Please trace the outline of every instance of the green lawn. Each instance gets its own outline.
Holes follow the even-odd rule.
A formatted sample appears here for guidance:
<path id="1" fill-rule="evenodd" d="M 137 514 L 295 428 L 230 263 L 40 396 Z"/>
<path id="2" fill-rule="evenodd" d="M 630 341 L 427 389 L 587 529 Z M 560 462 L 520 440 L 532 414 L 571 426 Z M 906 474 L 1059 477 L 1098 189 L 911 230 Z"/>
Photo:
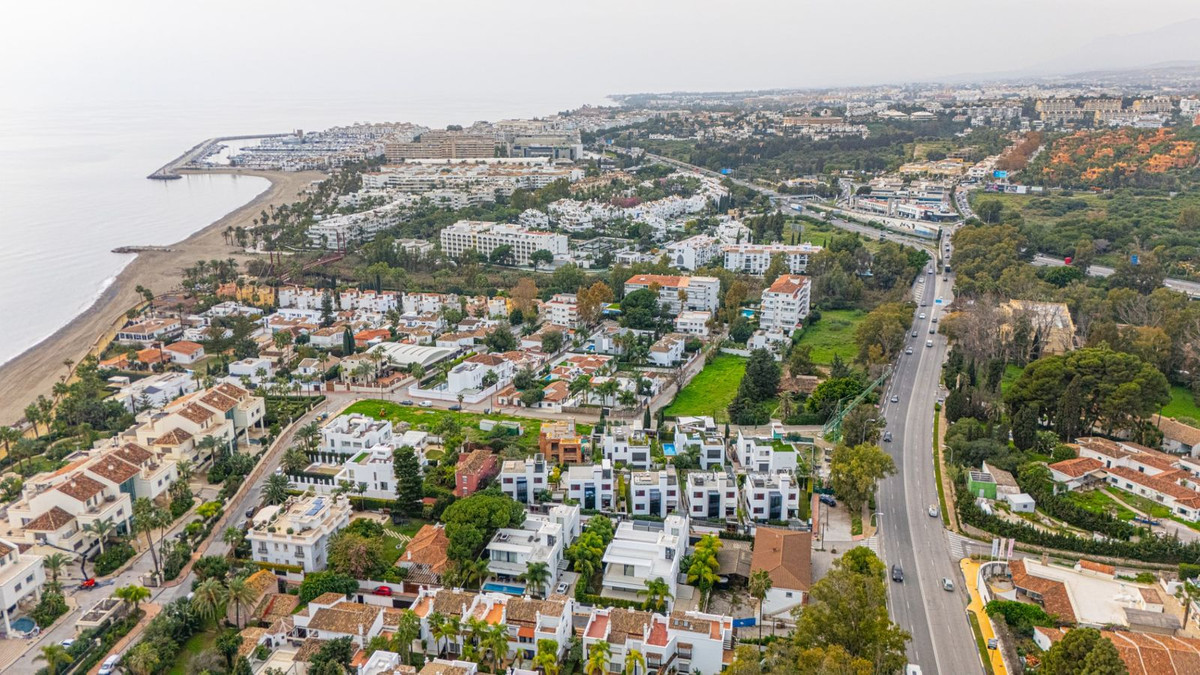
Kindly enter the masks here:
<path id="1" fill-rule="evenodd" d="M 1103 490 L 1123 502 L 1155 518 L 1168 518 L 1172 515 L 1170 509 L 1166 506 L 1143 497 L 1119 490 L 1112 487 L 1107 487 Z"/>
<path id="2" fill-rule="evenodd" d="M 1012 364 L 1008 364 L 1002 377 L 1001 384 L 1001 392 L 1005 393 L 1020 376 L 1023 372 L 1023 368 Z"/>
<path id="3" fill-rule="evenodd" d="M 812 362 L 827 365 L 832 363 L 835 354 L 840 356 L 843 361 L 850 361 L 857 355 L 857 348 L 854 337 L 855 329 L 867 314 L 861 310 L 830 310 L 821 312 L 821 319 L 814 324 L 807 325 L 804 329 L 798 344 L 810 347 Z"/>
<path id="4" fill-rule="evenodd" d="M 734 397 L 745 371 L 747 359 L 729 354 L 720 354 L 709 364 L 686 386 L 677 395 L 674 400 L 664 411 L 664 415 L 669 417 L 710 415 L 719 421 L 728 421 L 727 408 Z"/>
<path id="5" fill-rule="evenodd" d="M 515 437 L 519 445 L 527 451 L 536 451 L 541 420 L 495 413 L 486 415 L 478 413 L 449 411 L 400 405 L 392 402 L 376 400 L 367 400 L 355 403 L 343 410 L 342 414 L 360 413 L 376 419 L 386 419 L 394 423 L 404 421 L 419 429 L 423 426 L 433 428 L 442 418 L 451 417 L 456 418 L 461 426 L 465 435 L 471 440 L 481 441 L 487 438 L 489 432 L 484 432 L 479 429 L 479 422 L 484 419 L 512 421 L 522 424 L 523 434 Z M 577 429 L 580 434 L 588 434 L 591 430 L 590 425 L 578 424 Z"/>
<path id="6" fill-rule="evenodd" d="M 1197 406 L 1191 392 L 1187 388 L 1179 386 L 1173 386 L 1171 389 L 1171 402 L 1166 405 L 1161 411 L 1164 416 L 1177 418 L 1184 417 L 1190 418 L 1193 420 L 1200 420 L 1200 406 Z"/>
<path id="7" fill-rule="evenodd" d="M 217 635 L 215 630 L 205 630 L 195 634 L 185 642 L 176 657 L 175 662 L 168 675 L 186 675 L 194 670 L 190 666 L 192 661 L 205 652 L 213 649 Z"/>
<path id="8" fill-rule="evenodd" d="M 1074 491 L 1067 493 L 1066 497 L 1077 505 L 1089 511 L 1103 515 L 1114 514 L 1119 520 L 1130 521 L 1137 514 L 1115 501 L 1103 491 L 1097 490 L 1091 490 L 1084 492 Z"/>

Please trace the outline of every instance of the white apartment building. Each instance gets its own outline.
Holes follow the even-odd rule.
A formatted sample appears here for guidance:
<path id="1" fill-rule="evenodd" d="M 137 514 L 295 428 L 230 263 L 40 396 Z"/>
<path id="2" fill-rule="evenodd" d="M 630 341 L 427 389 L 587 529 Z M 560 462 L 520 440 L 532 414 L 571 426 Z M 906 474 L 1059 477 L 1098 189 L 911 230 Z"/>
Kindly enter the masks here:
<path id="1" fill-rule="evenodd" d="M 442 250 L 447 256 L 458 257 L 470 249 L 487 257 L 499 246 L 511 246 L 515 265 L 529 265 L 531 253 L 540 250 L 547 250 L 557 258 L 567 257 L 568 239 L 566 235 L 549 232 L 528 230 L 515 225 L 478 221 L 462 220 L 442 230 L 440 236 Z"/>
<path id="2" fill-rule="evenodd" d="M 280 308 L 290 308 L 304 310 L 322 310 L 325 298 L 329 296 L 329 304 L 332 309 L 336 306 L 336 299 L 332 295 L 330 291 L 298 286 L 288 286 L 280 288 L 277 292 L 277 300 Z"/>
<path id="3" fill-rule="evenodd" d="M 264 357 L 251 357 L 232 362 L 228 366 L 229 377 L 235 380 L 242 380 L 258 385 L 274 377 L 275 371 L 275 365 L 272 360 Z"/>
<path id="4" fill-rule="evenodd" d="M 489 372 L 496 374 L 497 384 L 492 386 L 502 385 L 510 381 L 516 374 L 517 368 L 514 362 L 495 354 L 477 354 L 466 359 L 454 367 L 447 375 L 447 390 L 452 394 L 470 391 L 481 391 L 487 388 L 483 380 Z"/>
<path id="5" fill-rule="evenodd" d="M 665 252 L 671 265 L 681 270 L 688 271 L 693 271 L 708 264 L 721 253 L 721 242 L 717 239 L 708 235 L 698 234 L 683 240 L 666 245 Z"/>
<path id="6" fill-rule="evenodd" d="M 372 290 L 360 291 L 356 289 L 349 289 L 339 293 L 340 308 L 344 310 L 362 310 L 381 313 L 399 309 L 401 305 L 400 294 L 393 291 L 376 292 Z"/>
<path id="7" fill-rule="evenodd" d="M 371 499 L 391 500 L 396 499 L 396 484 L 394 474 L 394 449 L 392 445 L 385 444 L 374 446 L 353 454 L 339 465 L 335 464 L 331 465 L 316 463 L 307 468 L 306 473 L 315 473 L 328 476 L 332 473 L 331 480 L 321 481 L 313 480 L 303 475 L 288 475 L 290 487 L 303 491 L 312 489 L 316 494 L 331 495 L 343 485 L 360 486 L 365 490 L 355 495 Z M 416 455 L 419 462 L 423 459 L 423 454 L 418 451 Z"/>
<path id="8" fill-rule="evenodd" d="M 530 564 L 538 563 L 545 564 L 550 575 L 544 587 L 538 589 L 526 588 L 528 592 L 541 596 L 547 595 L 557 585 L 560 565 L 566 544 L 562 525 L 550 519 L 530 517 L 518 528 L 500 528 L 486 548 L 489 573 L 504 583 L 522 583 L 518 578 L 525 573 Z"/>
<path id="9" fill-rule="evenodd" d="M 97 538 L 83 528 L 102 520 L 110 520 L 118 533 L 129 533 L 132 514 L 132 501 L 130 492 L 121 491 L 126 482 L 131 490 L 137 469 L 122 462 L 116 469 L 129 475 L 117 483 L 85 469 L 63 474 L 41 474 L 24 484 L 21 498 L 7 507 L 6 512 L 10 528 L 8 536 L 22 543 L 34 545 L 47 545 L 83 554 L 94 546 Z"/>
<path id="10" fill-rule="evenodd" d="M 652 364 L 662 367 L 671 367 L 683 362 L 686 344 L 686 336 L 678 333 L 667 333 L 650 347 L 649 359 Z"/>
<path id="11" fill-rule="evenodd" d="M 785 274 L 776 279 L 768 289 L 764 290 L 761 297 L 760 328 L 768 331 L 775 330 L 789 334 L 803 325 L 803 320 L 810 314 L 811 284 L 809 277 L 792 274 Z"/>
<path id="12" fill-rule="evenodd" d="M 657 286 L 659 298 L 664 313 L 674 316 L 685 310 L 713 312 L 719 307 L 720 280 L 714 277 L 698 276 L 676 276 L 645 274 L 638 274 L 626 281 L 623 289 L 626 295 L 635 291 Z"/>
<path id="13" fill-rule="evenodd" d="M 198 385 L 191 371 L 159 373 L 131 382 L 123 387 L 114 395 L 114 399 L 122 403 L 126 409 L 135 412 L 155 408 L 161 409 L 171 401 L 181 396 L 197 391 Z"/>
<path id="14" fill-rule="evenodd" d="M 539 492 L 549 489 L 549 465 L 540 453 L 533 457 L 520 460 L 507 460 L 503 462 L 497 481 L 502 491 L 511 498 L 523 504 L 532 504 L 536 502 L 536 497 Z"/>
<path id="15" fill-rule="evenodd" d="M 333 534 L 349 524 L 351 508 L 345 496 L 334 497 L 319 495 L 305 498 L 293 497 L 283 504 L 266 506 L 254 515 L 251 527 L 246 536 L 251 545 L 252 556 L 254 561 L 299 566 L 306 573 L 324 570 L 326 565 L 326 551 L 329 540 Z"/>
<path id="16" fill-rule="evenodd" d="M 669 466 L 665 469 L 656 471 L 637 471 L 631 473 L 629 490 L 631 513 L 635 515 L 649 515 L 665 518 L 668 514 L 679 511 L 680 501 L 680 488 L 677 475 L 673 466 Z"/>
<path id="17" fill-rule="evenodd" d="M 648 673 L 671 672 L 716 675 L 724 670 L 726 664 L 732 657 L 733 641 L 733 621 L 731 617 L 692 611 L 675 611 L 668 615 L 618 608 L 594 608 L 581 637 L 584 653 L 589 653 L 593 646 L 601 642 L 609 644 L 610 655 L 609 672 L 627 672 L 626 658 L 633 652 L 640 653 Z"/>
<path id="18" fill-rule="evenodd" d="M 577 328 L 580 323 L 577 298 L 574 294 L 559 293 L 553 296 L 544 305 L 545 314 L 550 324 L 571 328 Z"/>
<path id="19" fill-rule="evenodd" d="M 182 334 L 183 326 L 179 319 L 169 317 L 167 318 L 151 318 L 118 330 L 115 339 L 122 344 L 133 344 L 145 346 L 155 342 L 168 342 Z"/>
<path id="20" fill-rule="evenodd" d="M 753 521 L 783 521 L 798 518 L 801 491 L 793 475 L 789 473 L 767 473 L 753 472 L 748 474 L 743 488 L 746 504 L 746 513 Z"/>
<path id="21" fill-rule="evenodd" d="M 626 467 L 644 469 L 649 468 L 651 462 L 650 451 L 650 441 L 643 430 L 621 422 L 611 421 L 606 427 L 601 443 L 604 457 L 615 465 L 622 462 Z"/>
<path id="22" fill-rule="evenodd" d="M 804 274 L 812 256 L 821 251 L 822 247 L 807 243 L 792 245 L 777 244 L 732 244 L 723 247 L 725 268 L 732 271 L 759 276 L 763 275 L 769 267 L 772 257 L 776 255 L 783 255 L 787 264 L 788 272 L 792 274 Z"/>
<path id="23" fill-rule="evenodd" d="M 645 591 L 645 581 L 661 578 L 667 585 L 672 598 L 677 597 L 677 580 L 680 570 L 680 565 L 688 544 L 689 524 L 687 517 L 673 514 L 668 516 L 661 522 L 635 520 L 620 522 L 602 559 L 604 567 L 602 596 L 630 599 L 639 599 L 638 591 Z"/>
<path id="24" fill-rule="evenodd" d="M 675 320 L 675 330 L 680 333 L 702 337 L 707 337 L 709 333 L 708 323 L 712 317 L 710 313 L 701 311 L 684 311 L 679 313 Z"/>
<path id="25" fill-rule="evenodd" d="M 739 490 L 735 476 L 722 472 L 690 472 L 687 477 L 687 486 L 686 491 L 688 506 L 687 512 L 690 518 L 711 520 L 736 519 L 739 502 Z"/>
<path id="26" fill-rule="evenodd" d="M 756 437 L 748 436 L 739 430 L 734 446 L 736 459 L 746 471 L 775 473 L 786 471 L 790 472 L 795 470 L 798 464 L 797 454 L 793 446 L 780 440 L 767 437 Z"/>
<path id="27" fill-rule="evenodd" d="M 577 503 L 585 510 L 612 511 L 615 506 L 615 478 L 610 460 L 604 459 L 601 464 L 571 465 L 566 468 L 562 481 L 566 486 L 568 497 Z"/>
<path id="28" fill-rule="evenodd" d="M 708 470 L 714 466 L 718 467 L 724 465 L 725 461 L 726 445 L 724 439 L 714 431 L 710 432 L 701 430 L 689 431 L 682 431 L 677 425 L 674 444 L 677 453 L 688 452 L 693 448 L 697 449 L 699 464 L 703 470 Z"/>
<path id="29" fill-rule="evenodd" d="M 321 429 L 320 451 L 332 453 L 353 454 L 382 445 L 392 445 L 394 438 L 392 422 L 385 420 L 378 420 L 359 413 L 341 415 L 327 422 Z"/>
<path id="30" fill-rule="evenodd" d="M 42 588 L 45 582 L 45 573 L 43 565 L 43 555 L 21 554 L 16 543 L 0 538 L 0 610 L 3 614 L 5 635 L 11 638 L 20 634 L 12 628 L 12 621 L 17 618 L 19 606 L 22 602 L 32 603 L 40 600 Z"/>

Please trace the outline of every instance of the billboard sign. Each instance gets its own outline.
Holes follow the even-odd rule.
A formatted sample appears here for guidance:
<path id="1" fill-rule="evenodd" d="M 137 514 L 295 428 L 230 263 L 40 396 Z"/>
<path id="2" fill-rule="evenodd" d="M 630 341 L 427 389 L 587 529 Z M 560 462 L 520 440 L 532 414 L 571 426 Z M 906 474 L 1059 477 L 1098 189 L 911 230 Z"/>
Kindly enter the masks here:
<path id="1" fill-rule="evenodd" d="M 1006 179 L 1008 176 L 1008 171 L 1004 170 L 993 170 L 993 177 L 997 179 Z"/>

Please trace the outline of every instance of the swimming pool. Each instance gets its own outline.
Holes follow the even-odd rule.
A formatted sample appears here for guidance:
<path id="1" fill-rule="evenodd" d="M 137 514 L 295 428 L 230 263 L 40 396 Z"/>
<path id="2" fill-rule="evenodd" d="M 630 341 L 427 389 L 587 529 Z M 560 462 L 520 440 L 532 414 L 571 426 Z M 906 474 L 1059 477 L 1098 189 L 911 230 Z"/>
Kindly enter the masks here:
<path id="1" fill-rule="evenodd" d="M 11 622 L 11 627 L 15 633 L 30 634 L 38 631 L 38 627 L 33 619 L 27 616 L 25 617 L 21 617 Z"/>
<path id="2" fill-rule="evenodd" d="M 497 582 L 488 582 L 482 586 L 482 591 L 487 591 L 498 592 L 512 595 L 521 596 L 525 594 L 525 587 L 523 586 L 508 584 Z"/>
<path id="3" fill-rule="evenodd" d="M 662 446 L 664 456 L 676 456 L 676 451 L 674 443 L 663 443 Z"/>

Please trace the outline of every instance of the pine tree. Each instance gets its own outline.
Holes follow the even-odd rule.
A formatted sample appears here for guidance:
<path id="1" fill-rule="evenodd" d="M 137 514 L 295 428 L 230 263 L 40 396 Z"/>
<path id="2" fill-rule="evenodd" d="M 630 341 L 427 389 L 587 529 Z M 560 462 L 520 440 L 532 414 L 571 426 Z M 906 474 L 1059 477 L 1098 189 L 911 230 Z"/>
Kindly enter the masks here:
<path id="1" fill-rule="evenodd" d="M 409 516 L 419 516 L 422 508 L 423 486 L 419 463 L 414 450 L 409 445 L 395 450 L 394 461 L 394 471 L 397 482 L 397 507 L 400 512 Z"/>

